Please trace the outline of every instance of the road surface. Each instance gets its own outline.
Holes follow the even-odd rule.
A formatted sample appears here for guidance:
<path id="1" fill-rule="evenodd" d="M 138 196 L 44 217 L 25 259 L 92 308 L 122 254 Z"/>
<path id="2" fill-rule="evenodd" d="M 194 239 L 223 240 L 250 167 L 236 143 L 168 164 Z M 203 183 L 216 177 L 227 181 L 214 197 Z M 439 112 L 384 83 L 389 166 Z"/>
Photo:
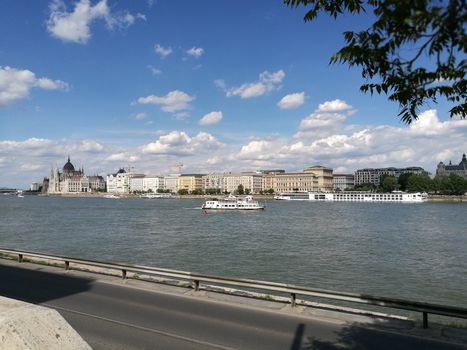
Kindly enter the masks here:
<path id="1" fill-rule="evenodd" d="M 200 297 L 166 293 L 130 286 L 112 277 L 101 278 L 97 275 L 74 272 L 66 272 L 57 268 L 0 260 L 0 295 L 55 308 L 94 349 L 265 349 L 269 350 L 278 349 L 298 350 L 313 349 L 320 350 L 343 349 L 463 349 L 464 347 L 446 342 L 431 340 L 391 331 L 369 328 L 356 324 L 325 321 L 288 313 L 231 303 L 209 300 Z"/>

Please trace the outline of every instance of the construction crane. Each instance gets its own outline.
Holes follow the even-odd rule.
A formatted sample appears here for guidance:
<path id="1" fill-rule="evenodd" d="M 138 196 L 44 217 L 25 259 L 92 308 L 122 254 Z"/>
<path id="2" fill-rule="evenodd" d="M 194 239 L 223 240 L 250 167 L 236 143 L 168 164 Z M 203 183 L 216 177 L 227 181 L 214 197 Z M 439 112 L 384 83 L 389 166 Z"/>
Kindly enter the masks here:
<path id="1" fill-rule="evenodd" d="M 184 165 L 185 164 L 179 163 L 178 163 L 174 165 L 174 169 L 175 167 L 178 171 L 178 174 L 181 174 L 181 171 Z"/>

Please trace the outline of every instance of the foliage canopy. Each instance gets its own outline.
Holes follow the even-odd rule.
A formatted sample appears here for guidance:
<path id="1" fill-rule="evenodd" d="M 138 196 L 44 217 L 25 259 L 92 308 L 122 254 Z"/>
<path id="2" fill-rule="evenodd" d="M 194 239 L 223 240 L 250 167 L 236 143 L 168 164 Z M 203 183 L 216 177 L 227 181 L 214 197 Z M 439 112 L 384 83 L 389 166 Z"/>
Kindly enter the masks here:
<path id="1" fill-rule="evenodd" d="M 368 29 L 358 32 L 346 31 L 344 35 L 346 45 L 331 57 L 330 63 L 347 63 L 351 66 L 361 66 L 362 76 L 367 81 L 359 88 L 363 92 L 388 94 L 388 99 L 399 103 L 401 120 L 408 124 L 417 119 L 419 107 L 430 101 L 437 102 L 438 97 L 444 97 L 454 105 L 449 111 L 451 117 L 456 115 L 463 119 L 467 118 L 467 83 L 465 78 L 467 45 L 466 33 L 467 5 L 464 0 L 283 0 L 285 4 L 291 7 L 306 6 L 308 11 L 304 17 L 305 22 L 314 20 L 321 11 L 335 18 L 347 12 L 351 14 L 359 14 L 372 11 L 376 21 Z"/>

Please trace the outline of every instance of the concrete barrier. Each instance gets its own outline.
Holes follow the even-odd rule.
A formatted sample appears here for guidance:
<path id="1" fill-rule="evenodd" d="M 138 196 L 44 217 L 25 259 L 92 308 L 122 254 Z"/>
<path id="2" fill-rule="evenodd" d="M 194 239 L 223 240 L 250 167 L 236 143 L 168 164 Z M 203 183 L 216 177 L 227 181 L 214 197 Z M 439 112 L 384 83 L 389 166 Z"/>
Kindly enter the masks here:
<path id="1" fill-rule="evenodd" d="M 65 320 L 58 312 L 52 309 L 7 298 L 0 296 L 0 349 L 17 350 L 69 350 L 90 350 L 91 348 L 81 337 Z"/>

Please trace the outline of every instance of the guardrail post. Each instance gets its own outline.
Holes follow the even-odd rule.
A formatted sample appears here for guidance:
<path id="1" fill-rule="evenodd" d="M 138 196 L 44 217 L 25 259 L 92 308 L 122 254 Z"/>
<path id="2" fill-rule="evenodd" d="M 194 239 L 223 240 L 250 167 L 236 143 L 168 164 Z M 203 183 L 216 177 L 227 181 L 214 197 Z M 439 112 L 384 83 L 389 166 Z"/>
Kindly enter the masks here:
<path id="1" fill-rule="evenodd" d="M 197 293 L 198 290 L 199 292 L 200 284 L 199 280 L 194 280 L 194 289 Z"/>
<path id="2" fill-rule="evenodd" d="M 65 270 L 69 270 L 69 265 L 70 265 L 69 261 L 65 261 Z"/>
<path id="3" fill-rule="evenodd" d="M 428 314 L 427 312 L 423 312 L 423 323 L 422 327 L 424 328 L 428 328 Z"/>
<path id="4" fill-rule="evenodd" d="M 21 263 L 23 262 L 23 254 L 18 254 L 18 262 Z"/>
<path id="5" fill-rule="evenodd" d="M 126 280 L 127 275 L 127 271 L 124 269 L 121 270 L 122 274 L 122 279 L 125 280 Z"/>
<path id="6" fill-rule="evenodd" d="M 295 307 L 296 305 L 296 293 L 291 293 L 291 298 L 290 303 L 291 301 L 291 307 Z"/>

